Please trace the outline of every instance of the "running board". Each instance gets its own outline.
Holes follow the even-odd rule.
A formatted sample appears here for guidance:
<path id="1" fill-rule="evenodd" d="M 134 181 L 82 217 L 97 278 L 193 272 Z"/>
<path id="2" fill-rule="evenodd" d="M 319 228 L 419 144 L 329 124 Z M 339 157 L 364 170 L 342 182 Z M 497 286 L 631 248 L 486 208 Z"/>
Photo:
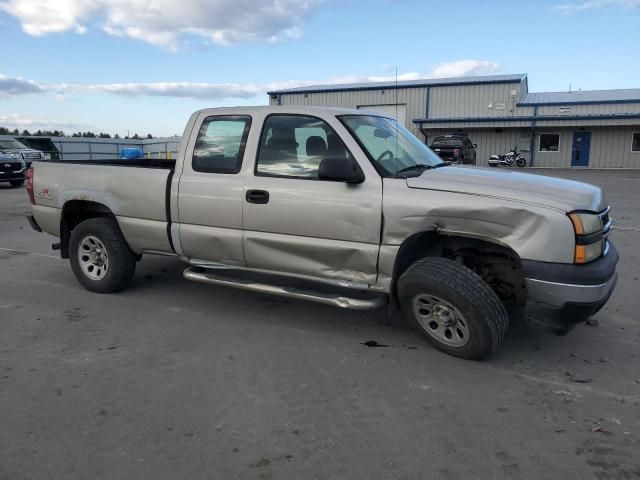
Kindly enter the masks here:
<path id="1" fill-rule="evenodd" d="M 246 279 L 230 278 L 215 274 L 197 267 L 189 267 L 183 272 L 184 278 L 189 280 L 223 286 L 227 286 L 241 289 L 291 298 L 312 301 L 316 302 L 348 309 L 361 310 L 380 308 L 386 304 L 386 300 L 384 296 L 367 299 L 352 298 L 335 294 L 320 292 L 298 288 L 280 286 L 261 283 Z"/>

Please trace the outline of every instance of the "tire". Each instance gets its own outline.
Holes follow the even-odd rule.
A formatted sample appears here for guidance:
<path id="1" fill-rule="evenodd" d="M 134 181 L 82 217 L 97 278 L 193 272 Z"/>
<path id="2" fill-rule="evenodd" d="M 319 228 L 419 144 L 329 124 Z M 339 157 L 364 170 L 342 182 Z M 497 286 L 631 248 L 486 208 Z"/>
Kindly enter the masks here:
<path id="1" fill-rule="evenodd" d="M 482 360 L 495 352 L 503 339 L 508 327 L 509 320 L 504 306 L 496 294 L 483 279 L 467 267 L 448 259 L 436 257 L 426 257 L 417 261 L 407 269 L 398 281 L 398 299 L 405 317 L 412 326 L 423 333 L 435 347 L 451 355 L 467 359 Z"/>
<path id="2" fill-rule="evenodd" d="M 23 179 L 21 180 L 14 180 L 10 181 L 10 185 L 17 188 L 17 187 L 21 187 L 24 184 L 25 180 Z"/>
<path id="3" fill-rule="evenodd" d="M 124 289 L 132 279 L 135 271 L 137 257 L 125 240 L 114 218 L 101 217 L 85 220 L 73 229 L 70 236 L 69 253 L 72 270 L 78 281 L 88 290 L 99 293 L 112 293 Z"/>
<path id="4" fill-rule="evenodd" d="M 493 163 L 489 163 L 489 166 L 493 168 L 497 167 L 497 164 Z"/>
<path id="5" fill-rule="evenodd" d="M 518 158 L 516 161 L 516 166 L 520 168 L 522 168 L 526 167 L 526 159 L 522 158 Z"/>

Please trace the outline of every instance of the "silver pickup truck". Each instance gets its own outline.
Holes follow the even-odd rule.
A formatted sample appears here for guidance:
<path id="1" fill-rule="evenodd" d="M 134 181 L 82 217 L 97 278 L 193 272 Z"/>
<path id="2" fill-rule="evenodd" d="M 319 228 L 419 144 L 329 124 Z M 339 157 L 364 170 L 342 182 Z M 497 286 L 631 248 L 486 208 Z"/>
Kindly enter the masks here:
<path id="1" fill-rule="evenodd" d="M 54 245 L 69 262 L 78 281 L 89 290 L 107 294 L 125 288 L 132 278 L 137 262 L 143 254 L 176 255 L 188 264 L 183 276 L 188 279 L 357 309 L 376 308 L 387 304 L 401 308 L 406 319 L 440 350 L 465 358 L 483 359 L 496 350 L 510 324 L 505 305 L 522 308 L 528 321 L 563 334 L 601 309 L 615 288 L 618 254 L 608 238 L 612 223 L 602 190 L 587 184 L 535 175 L 462 166 L 446 166 L 437 155 L 392 119 L 365 111 L 304 107 L 211 108 L 193 113 L 185 129 L 179 154 L 175 163 L 144 160 L 103 162 L 35 162 L 28 174 L 28 190 L 33 204 L 32 227 L 61 239 Z"/>

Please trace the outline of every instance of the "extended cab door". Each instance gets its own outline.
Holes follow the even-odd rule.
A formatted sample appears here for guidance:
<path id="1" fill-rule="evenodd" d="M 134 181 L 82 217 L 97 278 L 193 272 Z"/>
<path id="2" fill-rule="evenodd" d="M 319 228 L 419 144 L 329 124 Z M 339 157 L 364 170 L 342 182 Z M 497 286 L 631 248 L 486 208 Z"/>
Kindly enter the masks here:
<path id="1" fill-rule="evenodd" d="M 248 173 L 243 201 L 244 229 L 244 249 L 247 265 L 252 268 L 368 283 L 376 282 L 381 221 L 382 185 L 380 178 L 366 158 L 356 158 L 365 175 L 365 182 L 358 184 L 318 180 L 318 165 L 323 158 L 347 158 L 355 153 L 362 155 L 356 143 L 333 115 L 324 119 L 304 114 L 270 114 L 264 119 L 254 166 Z"/>
<path id="2" fill-rule="evenodd" d="M 252 120 L 248 115 L 208 115 L 203 111 L 197 118 L 194 127 L 184 154 L 183 167 L 178 186 L 178 235 L 172 235 L 177 241 L 176 250 L 181 254 L 195 260 L 202 260 L 240 266 L 245 265 L 242 243 L 242 201 L 246 177 L 243 173 L 245 147 L 247 142 Z"/>

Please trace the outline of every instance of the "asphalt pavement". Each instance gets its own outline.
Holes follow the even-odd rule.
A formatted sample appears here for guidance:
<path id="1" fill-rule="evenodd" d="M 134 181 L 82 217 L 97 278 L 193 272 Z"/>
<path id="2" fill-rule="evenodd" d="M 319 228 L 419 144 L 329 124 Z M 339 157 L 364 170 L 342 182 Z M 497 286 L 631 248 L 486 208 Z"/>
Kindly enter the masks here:
<path id="1" fill-rule="evenodd" d="M 32 231 L 25 219 L 30 207 L 25 190 L 0 185 L 0 479 L 491 479 L 631 479 L 640 477 L 640 171 L 534 171 L 586 181 L 605 187 L 616 223 L 612 239 L 621 254 L 619 286 L 607 306 L 596 315 L 594 325 L 581 324 L 566 337 L 557 337 L 528 327 L 515 318 L 499 353 L 485 362 L 464 361 L 439 352 L 384 311 L 358 312 L 190 282 L 182 278 L 183 263 L 173 258 L 144 256 L 131 287 L 119 294 L 101 295 L 85 291 L 73 277 L 69 264 L 50 248 L 55 238 Z"/>

